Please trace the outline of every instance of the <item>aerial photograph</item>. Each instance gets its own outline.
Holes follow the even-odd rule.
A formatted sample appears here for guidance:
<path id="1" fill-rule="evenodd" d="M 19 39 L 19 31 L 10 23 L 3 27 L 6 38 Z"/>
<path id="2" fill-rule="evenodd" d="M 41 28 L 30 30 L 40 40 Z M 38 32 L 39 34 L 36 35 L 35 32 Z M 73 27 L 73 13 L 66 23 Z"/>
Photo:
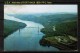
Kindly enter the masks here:
<path id="1" fill-rule="evenodd" d="M 76 51 L 78 50 L 77 45 L 78 40 L 77 37 L 78 36 L 77 33 L 77 28 L 78 14 L 77 10 L 78 6 L 75 4 L 55 4 L 51 5 L 4 5 L 4 51 L 73 51 L 71 50 Z"/>

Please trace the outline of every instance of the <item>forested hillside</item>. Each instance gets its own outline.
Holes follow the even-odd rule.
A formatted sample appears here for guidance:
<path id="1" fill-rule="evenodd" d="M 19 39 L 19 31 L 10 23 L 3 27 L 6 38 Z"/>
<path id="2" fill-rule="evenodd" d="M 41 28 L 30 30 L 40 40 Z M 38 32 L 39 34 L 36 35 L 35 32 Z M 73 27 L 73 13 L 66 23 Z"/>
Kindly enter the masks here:
<path id="1" fill-rule="evenodd" d="M 6 37 L 10 34 L 17 30 L 26 26 L 26 24 L 19 22 L 8 20 L 5 19 L 4 22 L 4 37 Z"/>
<path id="2" fill-rule="evenodd" d="M 46 34 L 41 41 L 40 40 L 41 45 L 52 45 L 57 44 L 55 45 L 59 46 L 60 49 L 73 49 L 77 49 L 77 21 L 68 21 L 70 22 L 66 22 L 60 23 L 55 25 L 56 29 L 55 27 L 56 31 L 53 30 L 53 28 L 43 28 L 41 31 Z M 64 45 L 64 48 L 63 47 Z M 66 48 L 66 47 L 67 47 L 68 48 Z"/>

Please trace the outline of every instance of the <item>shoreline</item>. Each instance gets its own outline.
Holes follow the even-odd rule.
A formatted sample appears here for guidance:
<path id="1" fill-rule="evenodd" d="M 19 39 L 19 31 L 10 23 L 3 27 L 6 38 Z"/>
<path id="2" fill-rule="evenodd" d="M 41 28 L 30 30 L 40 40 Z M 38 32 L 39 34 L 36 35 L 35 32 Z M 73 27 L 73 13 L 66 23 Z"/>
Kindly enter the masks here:
<path id="1" fill-rule="evenodd" d="M 56 25 L 56 31 L 52 31 L 52 26 L 51 28 L 47 27 L 46 27 L 42 29 L 41 28 L 41 32 L 45 34 L 45 36 L 41 39 L 40 44 L 44 46 L 52 46 L 60 49 L 61 50 L 77 50 L 77 44 L 76 31 L 76 21 L 73 22 L 72 20 L 72 22 L 68 22 L 62 23 Z M 70 29 L 71 32 L 72 30 L 72 33 L 68 32 Z M 64 29 L 66 26 L 67 29 Z M 67 31 L 68 28 L 69 27 L 69 30 L 68 29 Z M 74 26 L 74 27 L 73 28 L 73 26 Z M 73 29 L 74 29 L 74 30 L 73 31 Z"/>
<path id="2" fill-rule="evenodd" d="M 4 35 L 3 33 L 4 37 L 5 38 L 19 29 L 21 29 L 27 26 L 25 23 L 13 21 L 11 20 L 5 20 L 4 23 Z M 16 27 L 13 27 L 14 26 Z"/>
<path id="3" fill-rule="evenodd" d="M 27 26 L 22 27 L 18 28 L 13 31 L 12 31 L 4 36 L 4 38 L 8 37 L 9 35 L 17 31 L 18 30 L 23 28 Z"/>
<path id="4" fill-rule="evenodd" d="M 45 46 L 49 46 L 47 47 L 52 46 L 58 48 L 60 50 L 76 50 L 78 48 L 73 48 L 76 46 L 76 42 L 74 42 L 75 46 L 72 46 L 72 47 L 68 45 L 67 45 L 57 42 L 56 43 L 54 39 L 54 42 L 52 42 L 44 38 L 41 40 L 40 41 L 40 45 Z"/>

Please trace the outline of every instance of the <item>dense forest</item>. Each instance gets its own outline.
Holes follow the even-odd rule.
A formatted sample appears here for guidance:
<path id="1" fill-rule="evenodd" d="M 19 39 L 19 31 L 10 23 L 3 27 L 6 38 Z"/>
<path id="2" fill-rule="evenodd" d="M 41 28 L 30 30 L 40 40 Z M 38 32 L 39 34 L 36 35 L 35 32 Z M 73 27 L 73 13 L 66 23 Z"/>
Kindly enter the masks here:
<path id="1" fill-rule="evenodd" d="M 43 39 L 40 41 L 41 45 L 53 45 L 55 44 L 62 47 L 60 49 L 77 49 L 77 24 L 76 21 L 64 22 L 64 23 L 57 24 L 55 26 L 56 27 L 56 31 L 53 30 L 53 28 L 44 28 L 41 30 L 43 33 L 47 34 L 43 37 Z M 63 47 L 64 45 L 65 47 Z M 66 48 L 67 47 L 67 48 Z"/>

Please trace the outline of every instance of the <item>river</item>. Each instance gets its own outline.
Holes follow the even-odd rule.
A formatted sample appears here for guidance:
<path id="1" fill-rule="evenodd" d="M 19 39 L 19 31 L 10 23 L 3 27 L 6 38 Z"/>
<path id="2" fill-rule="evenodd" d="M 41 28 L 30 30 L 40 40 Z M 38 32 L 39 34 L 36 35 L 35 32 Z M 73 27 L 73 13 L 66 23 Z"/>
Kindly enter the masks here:
<path id="1" fill-rule="evenodd" d="M 40 31 L 43 27 L 44 29 L 44 26 L 38 23 L 37 23 L 30 21 L 24 21 L 13 17 L 11 18 L 15 18 L 11 20 L 22 22 L 26 24 L 27 26 L 24 28 L 18 30 L 11 34 L 7 37 L 4 39 L 4 51 L 58 51 L 60 50 L 56 48 L 51 46 L 50 47 L 46 46 L 41 46 L 39 42 L 41 39 L 45 34 L 44 34 L 41 32 Z"/>

